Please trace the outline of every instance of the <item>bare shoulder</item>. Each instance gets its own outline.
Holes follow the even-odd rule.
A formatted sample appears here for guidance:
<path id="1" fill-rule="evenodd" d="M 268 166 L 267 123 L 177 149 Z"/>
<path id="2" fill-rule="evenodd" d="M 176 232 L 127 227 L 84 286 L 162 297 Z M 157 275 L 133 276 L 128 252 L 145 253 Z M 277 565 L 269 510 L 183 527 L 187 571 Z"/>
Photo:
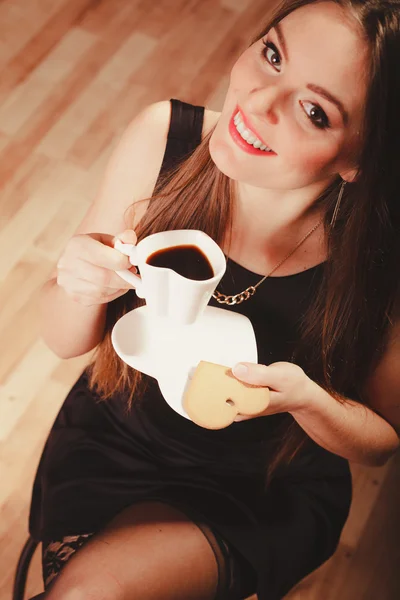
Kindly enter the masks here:
<path id="1" fill-rule="evenodd" d="M 165 151 L 171 113 L 171 106 L 169 101 L 162 101 L 148 105 L 139 112 L 128 126 L 112 153 L 97 195 L 80 225 L 77 232 L 82 233 L 96 232 L 107 233 L 114 235 L 132 226 L 127 215 L 127 210 L 139 200 L 151 196 L 159 171 Z"/>
<path id="2" fill-rule="evenodd" d="M 161 144 L 162 148 L 162 152 L 155 155 L 155 161 L 152 165 L 152 172 L 148 180 L 149 182 L 149 187 L 146 194 L 143 195 L 142 198 L 149 198 L 153 192 L 155 184 L 157 180 L 165 150 L 166 142 L 166 138 L 168 134 L 171 112 L 170 107 L 166 110 L 165 103 L 160 102 L 159 105 L 164 105 L 159 107 L 160 112 L 159 117 L 162 122 L 162 129 L 165 135 Z M 218 120 L 220 113 L 206 109 L 205 108 L 202 133 L 202 140 L 208 134 L 215 125 Z M 148 206 L 148 202 L 138 202 L 140 203 L 133 204 L 131 208 L 133 213 L 131 218 L 135 227 L 144 215 Z M 166 132 L 165 129 L 165 123 L 166 111 L 168 114 Z"/>
<path id="3" fill-rule="evenodd" d="M 159 174 L 166 147 L 171 115 L 171 103 L 168 99 L 148 105 L 138 113 L 124 132 L 111 157 L 101 184 L 98 194 L 78 228 L 77 233 L 88 233 L 92 232 L 107 233 L 114 235 L 128 228 L 134 228 L 147 209 L 148 202 L 138 202 L 141 200 L 150 198 Z M 205 109 L 203 128 L 203 137 L 212 129 L 219 117 L 219 113 Z"/>
<path id="4" fill-rule="evenodd" d="M 204 113 L 203 132 L 203 139 L 216 124 L 217 123 L 221 113 L 207 109 L 206 108 Z"/>

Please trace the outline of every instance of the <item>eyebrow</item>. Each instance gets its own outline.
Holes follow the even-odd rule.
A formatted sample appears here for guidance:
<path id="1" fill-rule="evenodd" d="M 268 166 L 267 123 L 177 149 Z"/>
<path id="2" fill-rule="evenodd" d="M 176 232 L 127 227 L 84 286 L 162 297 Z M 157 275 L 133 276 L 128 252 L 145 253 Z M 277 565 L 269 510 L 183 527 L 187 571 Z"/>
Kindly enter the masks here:
<path id="1" fill-rule="evenodd" d="M 320 86 L 313 84 L 307 84 L 307 88 L 319 95 L 323 97 L 327 100 L 335 105 L 338 109 L 341 114 L 344 124 L 347 125 L 349 120 L 349 115 L 342 102 L 332 94 L 325 89 Z M 282 29 L 281 24 L 277 23 L 274 28 L 276 32 L 284 57 L 286 62 L 288 62 L 288 53 L 286 41 Z"/>

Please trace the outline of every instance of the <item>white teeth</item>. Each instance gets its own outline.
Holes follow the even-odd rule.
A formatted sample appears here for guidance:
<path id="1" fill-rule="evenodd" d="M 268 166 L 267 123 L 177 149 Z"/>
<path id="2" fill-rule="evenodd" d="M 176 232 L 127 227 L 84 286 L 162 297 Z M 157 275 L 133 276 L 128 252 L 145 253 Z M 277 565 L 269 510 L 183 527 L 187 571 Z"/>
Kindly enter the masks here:
<path id="1" fill-rule="evenodd" d="M 234 118 L 234 122 L 237 130 L 243 139 L 248 143 L 257 149 L 263 150 L 264 151 L 271 152 L 273 151 L 269 148 L 251 132 L 245 126 L 239 111 Z"/>

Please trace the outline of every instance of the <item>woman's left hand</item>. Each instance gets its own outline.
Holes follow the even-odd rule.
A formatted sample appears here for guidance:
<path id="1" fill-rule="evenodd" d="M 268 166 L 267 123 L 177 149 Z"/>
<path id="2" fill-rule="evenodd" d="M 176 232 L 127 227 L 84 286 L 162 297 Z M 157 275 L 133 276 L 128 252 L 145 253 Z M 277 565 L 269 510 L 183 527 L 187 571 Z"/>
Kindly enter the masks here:
<path id="1" fill-rule="evenodd" d="M 301 367 L 292 363 L 284 362 L 278 362 L 267 366 L 259 364 L 247 363 L 238 363 L 232 370 L 235 377 L 239 380 L 249 384 L 268 387 L 270 390 L 270 402 L 265 412 L 261 413 L 256 417 L 270 415 L 278 413 L 287 412 L 291 413 L 305 406 L 311 390 L 311 385 L 312 381 L 305 373 Z M 249 419 L 254 417 L 243 415 L 238 415 L 235 422 Z"/>

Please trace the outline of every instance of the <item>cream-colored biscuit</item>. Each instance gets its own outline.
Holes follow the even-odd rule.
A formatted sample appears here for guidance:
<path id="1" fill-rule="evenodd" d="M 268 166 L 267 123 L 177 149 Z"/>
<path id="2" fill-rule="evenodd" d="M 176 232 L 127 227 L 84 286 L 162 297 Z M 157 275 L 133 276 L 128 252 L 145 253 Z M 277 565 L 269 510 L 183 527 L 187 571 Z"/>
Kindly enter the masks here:
<path id="1" fill-rule="evenodd" d="M 230 368 L 217 364 L 201 361 L 197 367 L 187 389 L 183 402 L 183 406 L 190 419 L 197 424 L 208 429 L 222 429 L 233 423 L 238 414 L 249 416 L 255 416 L 266 410 L 270 400 L 269 389 L 244 383 L 235 378 Z"/>

